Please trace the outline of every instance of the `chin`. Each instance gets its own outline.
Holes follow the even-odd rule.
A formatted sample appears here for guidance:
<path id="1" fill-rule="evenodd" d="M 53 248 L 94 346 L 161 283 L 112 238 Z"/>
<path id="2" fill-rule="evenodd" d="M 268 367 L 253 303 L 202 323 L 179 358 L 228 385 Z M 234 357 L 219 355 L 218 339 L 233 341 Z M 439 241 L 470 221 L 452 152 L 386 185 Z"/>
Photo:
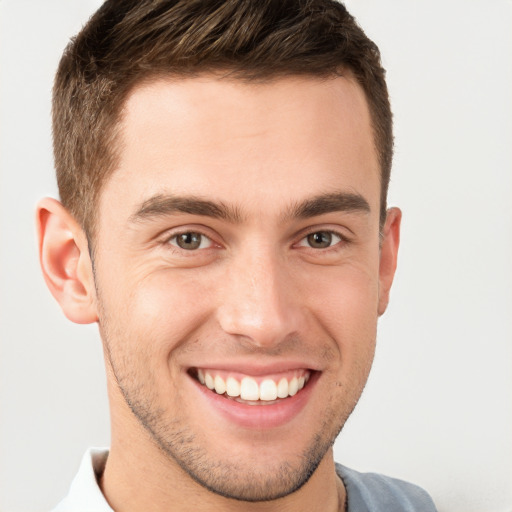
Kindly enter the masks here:
<path id="1" fill-rule="evenodd" d="M 270 462 L 267 455 L 260 461 L 256 453 L 252 458 L 246 457 L 238 461 L 236 456 L 226 460 L 213 460 L 200 450 L 197 446 L 184 451 L 182 446 L 178 448 L 168 446 L 166 450 L 168 456 L 178 463 L 189 476 L 203 487 L 216 494 L 234 500 L 250 502 L 259 502 L 275 500 L 290 495 L 306 484 L 324 458 L 332 443 L 323 443 L 317 438 L 318 443 L 301 455 L 297 455 L 292 459 L 277 461 L 275 456 Z"/>

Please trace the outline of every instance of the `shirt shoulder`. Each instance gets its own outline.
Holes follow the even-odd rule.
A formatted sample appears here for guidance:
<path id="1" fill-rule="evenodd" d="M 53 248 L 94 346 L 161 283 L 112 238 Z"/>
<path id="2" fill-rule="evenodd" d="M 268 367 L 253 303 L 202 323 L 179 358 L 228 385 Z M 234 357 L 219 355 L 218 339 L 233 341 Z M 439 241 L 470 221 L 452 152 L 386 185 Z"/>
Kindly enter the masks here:
<path id="1" fill-rule="evenodd" d="M 338 475 L 342 480 L 346 488 L 347 496 L 347 512 L 386 512 L 390 511 L 397 512 L 438 512 L 432 499 L 427 492 L 418 486 L 401 480 L 374 473 L 361 473 L 336 463 L 336 470 Z"/>

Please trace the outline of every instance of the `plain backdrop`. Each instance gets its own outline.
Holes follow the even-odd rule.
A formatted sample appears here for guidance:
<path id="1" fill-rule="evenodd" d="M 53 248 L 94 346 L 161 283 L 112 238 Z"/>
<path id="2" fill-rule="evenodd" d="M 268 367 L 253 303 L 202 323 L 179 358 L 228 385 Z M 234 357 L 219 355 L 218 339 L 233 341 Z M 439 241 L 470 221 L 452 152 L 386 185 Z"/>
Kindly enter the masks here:
<path id="1" fill-rule="evenodd" d="M 512 4 L 510 0 L 350 0 L 347 5 L 382 51 L 395 113 L 396 154 L 389 201 L 404 211 L 401 253 L 390 308 L 380 322 L 376 360 L 364 396 L 334 447 L 337 460 L 358 470 L 380 472 L 418 483 L 430 492 L 441 512 L 512 512 L 512 210 Z M 109 422 L 100 341 L 95 326 L 76 326 L 66 320 L 49 294 L 39 273 L 34 230 L 34 207 L 39 197 L 56 194 L 51 151 L 50 94 L 54 71 L 63 48 L 99 4 L 98 0 L 0 0 L 1 173 L 0 222 L 0 511 L 25 512 L 49 510 L 66 492 L 84 450 L 91 445 L 109 445 Z"/>

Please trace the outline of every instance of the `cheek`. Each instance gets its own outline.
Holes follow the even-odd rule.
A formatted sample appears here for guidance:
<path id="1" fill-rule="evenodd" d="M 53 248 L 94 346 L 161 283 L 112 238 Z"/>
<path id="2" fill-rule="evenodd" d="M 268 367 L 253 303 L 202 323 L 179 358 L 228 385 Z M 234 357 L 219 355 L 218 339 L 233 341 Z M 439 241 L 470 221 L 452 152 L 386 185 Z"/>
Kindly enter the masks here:
<path id="1" fill-rule="evenodd" d="M 335 343 L 344 367 L 361 367 L 361 371 L 367 371 L 372 362 L 375 345 L 377 322 L 378 292 L 378 281 L 376 272 L 369 272 L 367 268 L 355 266 L 347 266 L 343 268 L 336 268 L 333 272 L 315 280 L 316 286 L 307 292 L 311 302 L 311 308 L 318 322 Z"/>
<path id="2" fill-rule="evenodd" d="M 102 295 L 105 311 L 109 318 L 113 319 L 126 336 L 123 342 L 127 349 L 129 344 L 134 351 L 150 351 L 155 358 L 161 359 L 167 357 L 171 351 L 179 347 L 199 329 L 209 316 L 211 302 L 208 287 L 191 272 L 175 272 L 167 270 L 154 271 L 150 274 L 137 276 L 132 273 L 130 278 L 119 278 Z"/>

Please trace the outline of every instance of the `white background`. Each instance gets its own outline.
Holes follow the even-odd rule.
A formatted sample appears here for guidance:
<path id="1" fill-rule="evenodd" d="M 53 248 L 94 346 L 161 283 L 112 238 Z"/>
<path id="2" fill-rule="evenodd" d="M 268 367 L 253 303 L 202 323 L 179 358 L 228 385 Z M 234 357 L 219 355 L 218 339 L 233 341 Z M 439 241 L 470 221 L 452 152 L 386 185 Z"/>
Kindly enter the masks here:
<path id="1" fill-rule="evenodd" d="M 421 484 L 431 493 L 441 512 L 512 512 L 512 503 L 512 77 L 512 4 L 510 0 L 349 0 L 348 6 L 383 53 L 396 120 L 396 155 L 389 201 L 404 211 L 402 247 L 390 309 L 381 322 L 375 366 L 363 398 L 334 448 L 337 460 L 358 470 L 382 472 Z M 39 276 L 33 220 L 34 203 L 43 195 L 56 195 L 51 152 L 50 121 L 50 93 L 54 70 L 65 44 L 98 5 L 98 0 L 0 0 L 1 97 L 0 255 L 0 511 L 24 512 L 49 510 L 65 493 L 87 446 L 109 444 L 108 410 L 99 337 L 94 326 L 76 326 L 64 319 Z"/>

